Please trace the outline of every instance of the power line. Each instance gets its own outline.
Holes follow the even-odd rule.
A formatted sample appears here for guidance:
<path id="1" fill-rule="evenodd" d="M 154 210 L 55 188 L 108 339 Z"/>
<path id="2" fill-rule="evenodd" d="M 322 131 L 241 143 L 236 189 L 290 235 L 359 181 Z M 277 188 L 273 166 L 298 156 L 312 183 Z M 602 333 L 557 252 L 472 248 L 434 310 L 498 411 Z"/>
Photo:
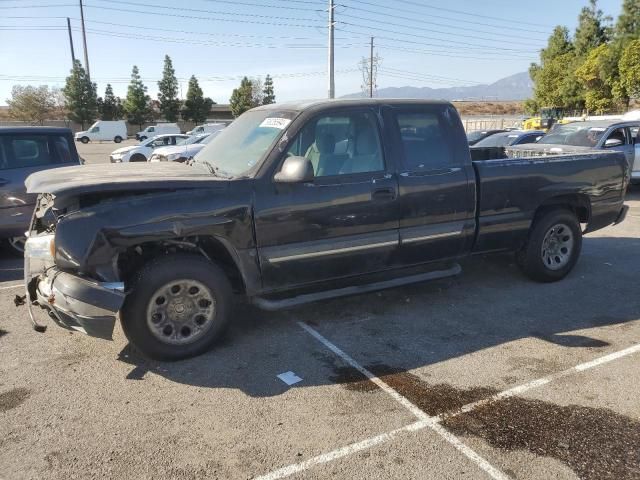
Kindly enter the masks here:
<path id="1" fill-rule="evenodd" d="M 437 6 L 429 5 L 422 2 L 417 2 L 409 0 L 396 0 L 397 2 L 432 10 L 444 11 L 461 15 L 479 18 L 483 18 L 496 21 L 506 22 L 511 24 L 516 23 L 547 28 L 553 28 L 552 26 L 543 24 L 522 21 L 515 19 L 509 19 L 502 17 L 490 16 L 474 13 L 465 12 L 463 11 L 446 8 L 439 5 Z M 363 0 L 349 0 L 358 3 L 365 3 Z M 368 3 L 371 5 L 379 7 L 383 7 L 383 5 Z M 384 7 L 388 9 L 393 7 Z"/>
<path id="2" fill-rule="evenodd" d="M 343 7 L 354 10 L 387 16 L 393 18 L 404 19 L 424 23 L 431 23 L 424 20 L 422 18 L 418 19 L 415 17 L 420 13 L 413 10 L 403 9 L 396 6 L 390 7 L 365 1 L 350 0 L 353 1 L 357 1 L 357 3 L 391 10 L 395 12 L 406 13 L 412 15 L 412 17 L 406 17 L 400 16 L 387 12 L 379 12 L 350 5 L 339 4 Z M 479 25 L 483 27 L 497 28 L 504 30 L 505 26 L 503 25 L 496 25 L 483 22 L 459 19 L 445 16 L 437 15 L 429 13 L 427 18 L 435 18 L 450 21 L 448 22 L 462 23 L 474 25 Z M 522 31 L 530 33 L 549 34 L 548 31 L 525 29 L 527 28 L 516 27 L 511 24 L 508 28 L 511 30 Z M 459 25 L 455 25 L 457 29 L 463 29 Z M 426 13 L 421 15 L 427 15 Z M 444 24 L 436 24 L 440 25 Z"/>
<path id="3" fill-rule="evenodd" d="M 455 32 L 448 32 L 444 31 L 405 25 L 392 22 L 385 20 L 379 20 L 364 18 L 360 16 L 356 16 L 343 13 L 342 12 L 341 17 L 350 18 L 362 21 L 405 28 L 413 30 L 435 33 L 451 36 L 467 38 L 471 38 L 477 40 L 482 40 L 492 42 L 498 42 L 503 43 L 505 38 L 503 34 L 501 39 L 483 37 Z M 524 45 L 531 46 L 531 38 L 528 42 L 513 41 L 512 38 L 526 38 L 524 37 L 509 36 L 509 44 L 520 45 Z M 482 32 L 492 35 L 499 35 L 501 34 L 486 32 Z"/>
<path id="4" fill-rule="evenodd" d="M 491 57 L 481 57 L 474 55 L 461 55 L 449 53 L 444 53 L 437 51 L 426 50 L 407 48 L 401 48 L 397 46 L 382 44 L 378 44 L 378 46 L 394 51 L 413 53 L 420 54 L 427 56 L 438 56 L 450 58 L 454 58 L 485 61 L 490 60 L 504 61 L 506 57 L 505 56 Z M 531 57 L 513 57 L 509 59 L 527 59 L 531 60 Z"/>
<path id="5" fill-rule="evenodd" d="M 210 10 L 181 7 L 178 9 L 182 12 L 190 12 L 211 14 L 218 15 L 224 15 L 244 17 L 251 17 L 255 18 L 279 20 L 292 21 L 304 21 L 319 22 L 319 19 L 310 19 L 291 17 L 286 17 L 270 15 L 265 15 L 253 13 L 225 12 Z M 111 4 L 118 4 L 127 6 L 142 7 L 148 7 L 154 9 L 161 9 L 176 11 L 176 7 L 136 2 L 131 2 L 123 0 L 91 0 Z M 98 7 L 93 4 L 93 8 L 107 8 L 105 7 Z M 143 12 L 148 14 L 153 12 Z M 166 16 L 165 15 L 160 13 L 160 15 Z M 111 9 L 116 10 L 116 8 L 112 8 Z"/>
<path id="6" fill-rule="evenodd" d="M 372 27 L 372 26 L 340 21 L 336 23 L 353 27 L 366 29 L 370 31 L 372 30 L 408 36 L 430 40 L 432 40 L 468 46 L 479 46 L 478 42 L 472 43 L 446 39 L 443 39 L 426 35 L 418 34 L 409 32 L 405 32 L 378 27 Z M 517 49 L 505 47 L 501 47 L 502 50 L 516 51 Z M 393 25 L 407 28 L 402 25 L 387 22 L 388 25 Z M 496 42 L 499 40 L 491 40 Z M 487 46 L 490 48 L 493 46 Z"/>
<path id="7" fill-rule="evenodd" d="M 411 40 L 385 36 L 383 35 L 377 35 L 376 38 L 396 42 L 413 44 L 414 45 L 432 47 L 438 48 L 441 52 L 452 51 L 456 51 L 469 52 L 475 55 L 481 55 L 501 52 L 506 49 L 499 47 L 486 47 L 472 46 L 468 44 L 464 44 L 464 47 L 447 46 L 439 44 L 427 43 L 420 41 Z M 513 57 L 518 57 L 518 53 L 537 53 L 537 51 L 531 51 L 512 49 L 508 49 L 508 53 L 506 55 Z M 357 32 L 340 28 L 338 31 L 365 36 L 365 34 L 361 32 Z M 530 58 L 530 56 L 520 56 L 520 58 Z M 436 41 L 440 41 L 439 39 L 435 39 Z M 481 50 L 478 52 L 475 50 Z"/>
<path id="8" fill-rule="evenodd" d="M 247 19 L 235 19 L 197 16 L 180 14 L 173 12 L 171 14 L 171 18 L 178 18 L 213 21 L 249 24 L 269 25 L 290 27 L 309 28 L 316 29 L 317 25 L 300 24 L 296 24 L 285 22 L 278 22 L 262 21 Z M 166 17 L 163 13 L 151 11 L 145 11 L 121 8 L 97 6 L 95 5 L 85 5 L 85 8 L 90 8 L 122 12 L 131 13 L 138 13 L 146 16 L 150 15 Z"/>

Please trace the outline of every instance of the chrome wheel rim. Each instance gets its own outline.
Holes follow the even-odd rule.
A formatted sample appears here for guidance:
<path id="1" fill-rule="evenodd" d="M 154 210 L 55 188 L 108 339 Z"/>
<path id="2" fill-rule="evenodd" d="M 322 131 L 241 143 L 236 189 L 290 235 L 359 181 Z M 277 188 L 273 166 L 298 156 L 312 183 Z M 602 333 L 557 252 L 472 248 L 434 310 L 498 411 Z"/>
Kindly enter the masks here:
<path id="1" fill-rule="evenodd" d="M 8 239 L 9 243 L 14 250 L 20 253 L 24 253 L 25 245 L 26 241 L 26 237 L 12 237 Z"/>
<path id="2" fill-rule="evenodd" d="M 175 345 L 185 345 L 195 342 L 204 336 L 214 323 L 216 310 L 215 299 L 208 287 L 198 281 L 187 279 L 180 279 L 168 283 L 159 288 L 151 297 L 147 309 L 147 325 L 154 336 L 164 343 Z"/>
<path id="3" fill-rule="evenodd" d="M 549 229 L 546 234 L 543 241 L 541 251 L 541 257 L 545 267 L 551 270 L 559 270 L 566 266 L 570 261 L 574 245 L 574 236 L 572 230 L 565 224 L 556 224 Z"/>

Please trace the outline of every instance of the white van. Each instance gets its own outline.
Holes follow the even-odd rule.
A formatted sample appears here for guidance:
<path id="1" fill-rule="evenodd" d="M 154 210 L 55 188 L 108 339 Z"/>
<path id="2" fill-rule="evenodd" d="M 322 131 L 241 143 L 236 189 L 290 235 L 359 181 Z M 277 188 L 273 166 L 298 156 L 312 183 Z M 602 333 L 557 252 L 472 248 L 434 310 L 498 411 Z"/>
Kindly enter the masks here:
<path id="1" fill-rule="evenodd" d="M 199 135 L 209 133 L 213 133 L 223 129 L 227 126 L 222 123 L 213 123 L 209 124 L 205 124 L 196 126 L 193 130 L 187 132 L 188 135 Z"/>
<path id="2" fill-rule="evenodd" d="M 110 121 L 98 120 L 87 130 L 75 133 L 75 140 L 80 141 L 85 144 L 91 141 L 113 141 L 119 144 L 122 140 L 127 139 L 127 128 L 124 120 Z"/>
<path id="3" fill-rule="evenodd" d="M 181 133 L 180 129 L 176 123 L 160 123 L 160 124 L 149 126 L 136 134 L 136 139 L 143 141 L 148 138 L 154 137 L 158 135 L 171 134 L 177 134 Z"/>

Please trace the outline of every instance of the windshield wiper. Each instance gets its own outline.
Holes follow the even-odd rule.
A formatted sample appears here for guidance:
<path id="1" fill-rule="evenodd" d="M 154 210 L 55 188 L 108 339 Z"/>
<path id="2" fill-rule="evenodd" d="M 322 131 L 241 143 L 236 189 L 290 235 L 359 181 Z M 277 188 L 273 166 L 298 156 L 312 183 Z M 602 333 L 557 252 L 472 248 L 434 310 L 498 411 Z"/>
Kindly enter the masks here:
<path id="1" fill-rule="evenodd" d="M 194 161 L 191 165 L 198 164 L 204 165 L 210 171 L 208 172 L 212 174 L 215 176 L 222 178 L 229 179 L 234 178 L 229 173 L 222 170 L 217 166 L 214 165 L 207 162 L 198 162 Z"/>

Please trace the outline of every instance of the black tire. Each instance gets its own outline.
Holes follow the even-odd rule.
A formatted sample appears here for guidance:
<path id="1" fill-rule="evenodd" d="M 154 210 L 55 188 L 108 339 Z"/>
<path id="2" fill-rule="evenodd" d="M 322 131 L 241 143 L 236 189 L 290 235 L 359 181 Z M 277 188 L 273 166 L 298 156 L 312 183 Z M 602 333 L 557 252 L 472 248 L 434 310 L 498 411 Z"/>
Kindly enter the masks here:
<path id="1" fill-rule="evenodd" d="M 154 359 L 172 361 L 193 357 L 206 352 L 221 335 L 228 323 L 232 306 L 232 291 L 230 283 L 224 272 L 216 265 L 202 257 L 188 254 L 175 254 L 151 262 L 142 268 L 131 283 L 120 316 L 124 332 L 131 344 L 145 355 Z M 188 300 L 194 283 L 204 287 L 201 291 L 211 299 L 211 312 L 203 327 L 201 332 L 197 332 L 194 322 L 198 322 L 198 317 L 204 317 L 191 308 L 176 310 L 177 306 L 183 304 L 179 297 L 165 299 L 166 304 L 167 318 L 158 322 L 154 333 L 153 328 L 155 314 L 151 315 L 160 298 L 168 292 L 167 287 L 173 289 L 172 282 L 185 287 L 182 297 Z M 193 317 L 191 324 L 196 331 L 191 338 L 182 334 L 182 329 L 189 325 L 189 316 Z M 178 339 L 172 339 L 171 332 L 167 334 L 161 327 L 169 324 Z M 191 306 L 196 308 L 198 301 L 194 300 Z M 189 341 L 190 343 L 177 344 L 172 342 Z M 179 316 L 178 320 L 170 317 L 171 314 Z"/>
<path id="2" fill-rule="evenodd" d="M 84 144 L 85 144 L 89 143 L 90 139 L 88 137 L 84 136 L 85 137 L 81 137 L 80 141 Z"/>
<path id="3" fill-rule="evenodd" d="M 146 162 L 147 160 L 147 159 L 144 155 L 140 154 L 134 154 L 130 159 L 129 161 L 132 162 Z"/>
<path id="4" fill-rule="evenodd" d="M 148 138 L 145 136 L 141 136 L 140 138 L 139 136 L 139 141 L 142 142 L 146 140 Z"/>
<path id="5" fill-rule="evenodd" d="M 569 210 L 561 208 L 547 211 L 536 218 L 526 243 L 516 255 L 517 263 L 526 275 L 539 282 L 553 282 L 563 279 L 574 267 L 580 255 L 582 243 L 582 233 L 579 222 L 575 214 Z"/>
<path id="6" fill-rule="evenodd" d="M 117 136 L 114 138 L 114 142 L 117 143 L 121 143 L 123 139 L 122 138 L 121 136 Z"/>

